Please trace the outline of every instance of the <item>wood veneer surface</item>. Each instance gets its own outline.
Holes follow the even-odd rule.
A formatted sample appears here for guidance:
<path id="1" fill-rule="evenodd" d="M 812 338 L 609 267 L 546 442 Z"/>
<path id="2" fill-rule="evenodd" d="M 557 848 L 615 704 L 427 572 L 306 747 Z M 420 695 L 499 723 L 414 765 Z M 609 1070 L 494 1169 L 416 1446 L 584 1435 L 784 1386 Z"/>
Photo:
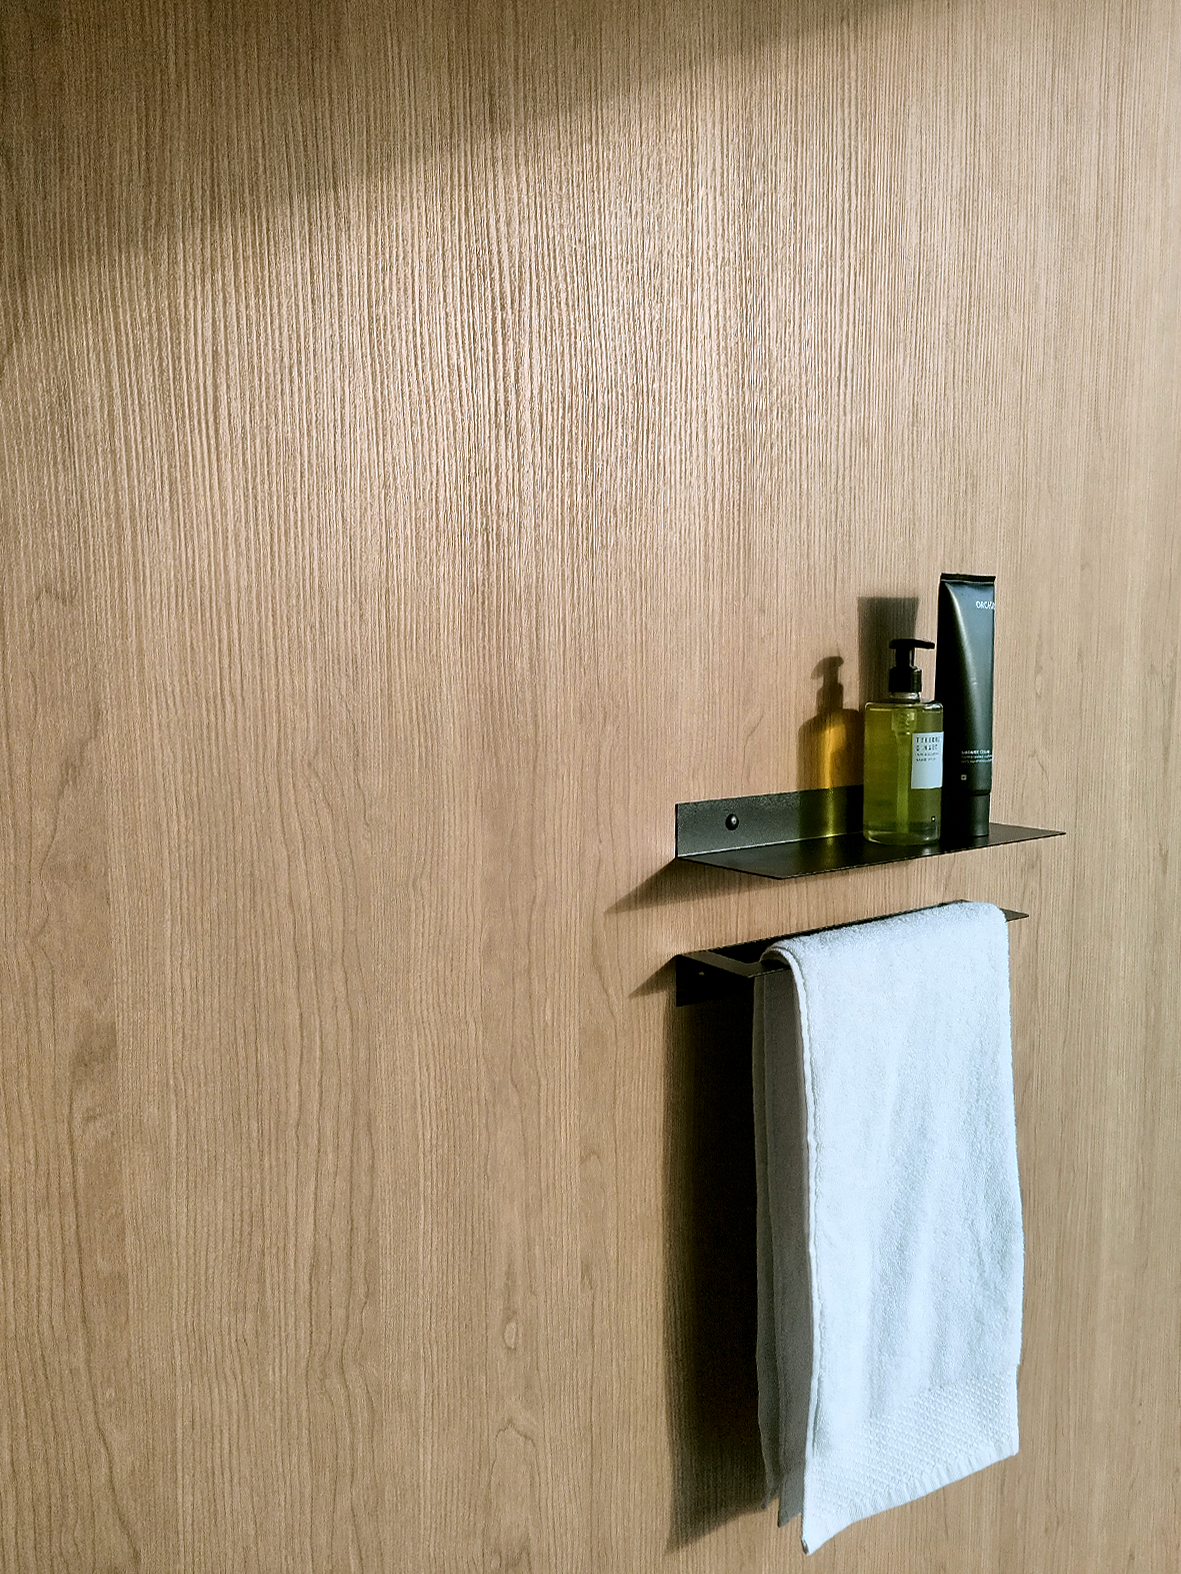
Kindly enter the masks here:
<path id="1" fill-rule="evenodd" d="M 803 1567 L 797 1535 L 762 1508 L 751 1386 L 749 1094 L 741 1019 L 671 1008 L 673 953 L 966 896 L 1029 910 L 1012 943 L 1017 1097 L 1028 1248 L 1019 1456 L 840 1536 L 816 1560 L 832 1570 L 1104 1574 L 1178 1568 L 1181 1157 L 1176 1032 L 1181 804 L 1177 694 L 1181 12 L 1165 0 L 1055 4 L 452 5 L 100 3 L 6 7 L 0 96 L 0 798 L 0 1569 L 43 1570 L 763 1570 Z M 846 709 L 862 702 L 864 597 L 910 598 L 930 635 L 941 569 L 998 574 L 997 819 L 1065 827 L 1067 840 L 784 885 L 668 867 L 674 801 L 811 786 L 817 663 L 840 655 Z"/>

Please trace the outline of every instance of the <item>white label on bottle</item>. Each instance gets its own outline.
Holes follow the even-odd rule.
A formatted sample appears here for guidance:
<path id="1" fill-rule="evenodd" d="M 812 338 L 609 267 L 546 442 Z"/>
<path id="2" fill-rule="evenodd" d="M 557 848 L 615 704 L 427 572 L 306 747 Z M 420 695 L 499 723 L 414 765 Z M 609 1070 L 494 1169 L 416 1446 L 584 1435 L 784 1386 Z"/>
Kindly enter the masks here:
<path id="1" fill-rule="evenodd" d="M 942 787 L 943 746 L 943 732 L 916 732 L 912 736 L 911 790 L 919 790 Z"/>

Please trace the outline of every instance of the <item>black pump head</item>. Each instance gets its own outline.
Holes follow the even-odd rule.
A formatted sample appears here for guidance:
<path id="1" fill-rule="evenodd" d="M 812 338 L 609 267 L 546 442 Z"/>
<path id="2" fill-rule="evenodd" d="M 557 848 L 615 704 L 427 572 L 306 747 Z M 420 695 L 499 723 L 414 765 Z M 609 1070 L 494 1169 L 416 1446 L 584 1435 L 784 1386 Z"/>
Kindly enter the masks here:
<path id="1" fill-rule="evenodd" d="M 933 642 L 911 638 L 899 638 L 890 640 L 890 649 L 895 652 L 894 665 L 889 672 L 888 685 L 890 693 L 920 694 L 922 686 L 922 673 L 913 665 L 913 653 L 916 648 L 932 650 L 936 648 Z"/>

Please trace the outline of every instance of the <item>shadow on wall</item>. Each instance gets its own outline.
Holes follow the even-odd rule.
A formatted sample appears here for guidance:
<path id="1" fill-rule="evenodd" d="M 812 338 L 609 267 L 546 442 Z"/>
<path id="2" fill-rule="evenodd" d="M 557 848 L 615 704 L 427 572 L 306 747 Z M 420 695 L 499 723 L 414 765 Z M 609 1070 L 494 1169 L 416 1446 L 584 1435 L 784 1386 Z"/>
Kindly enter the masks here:
<path id="1" fill-rule="evenodd" d="M 757 1314 L 756 1257 L 756 1204 L 751 1071 L 751 1003 L 728 1000 L 677 1009 L 669 992 L 666 1095 L 666 1381 L 674 1477 L 669 1550 L 698 1538 L 724 1522 L 762 1507 L 764 1474 L 758 1426 L 756 1352 Z"/>
<path id="2" fill-rule="evenodd" d="M 797 757 L 797 783 L 800 790 L 859 785 L 862 779 L 862 721 L 859 711 L 844 706 L 844 689 L 838 677 L 843 658 L 838 654 L 821 659 L 811 675 L 822 683 L 816 699 L 816 714 L 803 723 L 798 732 Z"/>
<path id="3" fill-rule="evenodd" d="M 856 785 L 862 782 L 862 721 L 860 710 L 846 705 L 840 670 L 845 661 L 839 652 L 819 660 L 811 676 L 820 682 L 815 713 L 800 726 L 797 736 L 797 780 L 800 790 Z M 917 597 L 864 596 L 858 599 L 858 666 L 859 704 L 883 698 L 887 692 L 891 639 L 915 636 L 919 601 Z"/>
<path id="4" fill-rule="evenodd" d="M 919 597 L 866 596 L 858 598 L 860 703 L 883 699 L 887 693 L 891 656 L 889 645 L 890 639 L 915 637 Z"/>
<path id="5" fill-rule="evenodd" d="M 739 8 L 702 0 L 635 6 L 568 0 L 546 7 L 448 0 L 430 7 L 378 0 L 325 5 L 315 0 L 258 0 L 230 6 L 183 0 L 152 9 L 99 0 L 62 21 L 51 6 L 0 9 L 0 199 L 0 230 L 11 243 L 0 252 L 0 336 L 13 337 L 26 304 L 29 268 L 125 251 L 175 266 L 175 248 L 197 236 L 203 262 L 220 263 L 206 242 L 226 228 L 267 235 L 280 260 L 315 249 L 314 237 L 340 230 L 352 246 L 358 216 L 344 200 L 353 186 L 381 189 L 396 170 L 441 164 L 454 172 L 428 191 L 428 212 L 456 207 L 473 176 L 470 158 L 517 148 L 523 127 L 561 126 L 567 147 L 601 143 L 611 105 L 625 118 L 640 95 L 675 93 L 729 56 L 744 70 L 768 48 L 795 50 L 811 33 L 838 35 L 850 25 L 846 0 L 755 0 Z M 869 22 L 905 0 L 857 0 L 855 21 Z M 96 146 L 104 150 L 100 175 L 91 154 Z M 280 230 L 270 229 L 275 214 L 290 218 Z"/>

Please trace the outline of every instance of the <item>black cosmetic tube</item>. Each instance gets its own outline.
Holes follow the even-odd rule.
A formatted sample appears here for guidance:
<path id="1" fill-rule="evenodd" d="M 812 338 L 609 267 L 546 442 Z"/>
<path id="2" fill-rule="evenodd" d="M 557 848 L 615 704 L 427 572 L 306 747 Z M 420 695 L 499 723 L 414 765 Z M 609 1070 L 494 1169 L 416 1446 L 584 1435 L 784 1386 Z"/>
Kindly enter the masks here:
<path id="1" fill-rule="evenodd" d="M 946 843 L 969 843 L 988 838 L 992 769 L 995 576 L 943 575 L 939 585 L 936 676 L 934 698 L 944 706 L 944 765 L 941 838 Z"/>

